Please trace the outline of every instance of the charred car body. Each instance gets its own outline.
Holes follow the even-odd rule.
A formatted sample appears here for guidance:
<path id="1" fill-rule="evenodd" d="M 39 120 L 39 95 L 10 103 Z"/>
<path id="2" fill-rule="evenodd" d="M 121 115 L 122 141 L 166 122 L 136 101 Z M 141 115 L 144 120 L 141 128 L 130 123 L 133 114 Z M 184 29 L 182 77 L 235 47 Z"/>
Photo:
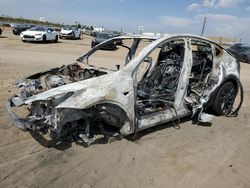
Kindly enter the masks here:
<path id="1" fill-rule="evenodd" d="M 199 121 L 208 121 L 210 114 L 225 115 L 236 115 L 241 105 L 243 97 L 243 90 L 239 78 L 239 63 L 227 51 L 217 44 L 204 38 L 190 35 L 177 35 L 155 39 L 151 37 L 133 36 L 124 36 L 110 39 L 98 45 L 82 56 L 73 64 L 38 73 L 18 82 L 17 86 L 21 93 L 10 98 L 7 107 L 10 114 L 16 126 L 24 130 L 29 130 L 49 135 L 53 138 L 59 138 L 67 134 L 71 134 L 89 144 L 95 140 L 96 134 L 113 135 L 117 134 L 128 135 L 159 124 L 178 120 L 183 117 L 188 116 L 195 118 Z M 121 69 L 117 69 L 115 65 L 111 65 L 107 68 L 91 64 L 91 57 L 105 46 L 122 40 L 122 46 L 128 50 L 123 60 L 124 64 Z M 14 110 L 21 107 L 29 108 L 27 117 L 20 118 Z M 240 87 L 241 93 L 241 102 L 233 113 L 234 101 Z"/>

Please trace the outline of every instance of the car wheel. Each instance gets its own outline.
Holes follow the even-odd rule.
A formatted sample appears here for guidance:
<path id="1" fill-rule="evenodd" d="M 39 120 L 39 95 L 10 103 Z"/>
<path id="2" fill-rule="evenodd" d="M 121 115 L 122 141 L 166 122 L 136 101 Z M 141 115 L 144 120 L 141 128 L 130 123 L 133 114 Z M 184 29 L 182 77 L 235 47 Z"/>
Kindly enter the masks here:
<path id="1" fill-rule="evenodd" d="M 60 39 L 62 39 L 62 36 L 59 36 Z"/>
<path id="2" fill-rule="evenodd" d="M 73 33 L 72 38 L 74 41 L 76 38 L 75 33 Z"/>
<path id="3" fill-rule="evenodd" d="M 242 62 L 246 63 L 250 63 L 250 61 L 249 61 L 247 56 L 245 55 L 243 56 L 242 57 Z"/>
<path id="4" fill-rule="evenodd" d="M 42 40 L 44 42 L 46 42 L 47 38 L 46 40 L 46 35 L 43 35 Z"/>
<path id="5" fill-rule="evenodd" d="M 26 40 L 22 40 L 22 42 L 28 42 Z"/>
<path id="6" fill-rule="evenodd" d="M 0 36 L 2 34 L 2 30 L 0 28 Z"/>
<path id="7" fill-rule="evenodd" d="M 18 33 L 14 30 L 13 29 L 13 34 L 16 35 L 18 35 Z"/>
<path id="8" fill-rule="evenodd" d="M 227 82 L 219 89 L 214 102 L 213 107 L 213 111 L 218 115 L 229 115 L 232 110 L 233 106 L 236 96 L 236 89 L 235 85 L 231 82 Z"/>
<path id="9" fill-rule="evenodd" d="M 58 42 L 58 36 L 56 35 L 54 42 L 56 42 L 54 43 Z"/>
<path id="10" fill-rule="evenodd" d="M 92 40 L 91 44 L 91 48 L 95 47 L 95 44 Z"/>

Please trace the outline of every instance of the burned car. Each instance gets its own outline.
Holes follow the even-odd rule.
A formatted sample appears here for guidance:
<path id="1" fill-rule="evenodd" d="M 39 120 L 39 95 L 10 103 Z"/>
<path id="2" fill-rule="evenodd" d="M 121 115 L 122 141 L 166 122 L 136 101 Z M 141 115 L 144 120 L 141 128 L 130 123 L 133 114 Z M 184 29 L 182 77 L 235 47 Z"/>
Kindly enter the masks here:
<path id="1" fill-rule="evenodd" d="M 106 135 L 112 136 L 117 134 L 126 136 L 151 127 L 168 122 L 178 122 L 180 118 L 188 116 L 201 122 L 209 121 L 212 115 L 236 116 L 242 103 L 243 97 L 243 90 L 240 80 L 240 66 L 234 57 L 222 47 L 214 42 L 202 37 L 190 35 L 175 35 L 157 38 L 138 36 L 123 36 L 110 39 L 98 45 L 82 56 L 74 63 L 35 74 L 17 82 L 20 93 L 11 97 L 8 102 L 7 108 L 12 119 L 17 127 L 51 137 L 51 139 L 61 138 L 66 135 L 71 135 L 87 144 L 94 142 L 96 137 Z M 117 41 L 123 40 L 121 44 L 116 51 L 104 51 L 100 49 Z M 237 93 L 241 93 L 241 100 L 236 108 L 234 103 Z M 25 117 L 20 117 L 18 109 L 27 110 Z M 120 59 L 115 55 L 109 55 L 118 52 Z M 100 52 L 99 56 L 93 58 Z"/>

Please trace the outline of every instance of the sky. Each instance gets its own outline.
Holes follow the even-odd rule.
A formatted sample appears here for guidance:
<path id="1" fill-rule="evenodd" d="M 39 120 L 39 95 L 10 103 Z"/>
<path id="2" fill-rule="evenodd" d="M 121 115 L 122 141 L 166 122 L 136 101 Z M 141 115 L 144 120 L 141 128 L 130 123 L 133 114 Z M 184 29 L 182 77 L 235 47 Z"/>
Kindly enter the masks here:
<path id="1" fill-rule="evenodd" d="M 139 26 L 144 26 L 144 32 L 182 33 L 201 34 L 202 26 L 204 18 L 207 18 L 206 26 L 204 32 L 204 36 L 221 36 L 233 38 L 241 38 L 243 42 L 250 43 L 250 0 L 170 0 L 94 0 L 0 0 L 0 15 L 8 15 L 14 17 L 21 17 L 35 19 L 42 17 L 49 21 L 67 24 L 72 24 L 76 22 L 86 25 L 92 25 L 95 27 L 102 27 L 120 31 L 121 29 L 126 32 L 133 32 L 138 33 Z"/>

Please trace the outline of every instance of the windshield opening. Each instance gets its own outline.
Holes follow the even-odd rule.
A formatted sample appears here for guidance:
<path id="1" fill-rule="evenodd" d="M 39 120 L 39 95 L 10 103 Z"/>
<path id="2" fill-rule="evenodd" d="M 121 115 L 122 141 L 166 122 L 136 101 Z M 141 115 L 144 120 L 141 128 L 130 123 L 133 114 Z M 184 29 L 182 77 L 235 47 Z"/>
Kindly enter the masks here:
<path id="1" fill-rule="evenodd" d="M 107 69 L 112 71 L 116 71 L 119 69 L 121 69 L 127 65 L 135 56 L 137 49 L 138 49 L 135 44 L 141 39 L 134 39 L 129 38 L 125 39 L 114 39 L 110 41 L 103 43 L 98 50 L 91 53 L 91 50 L 89 55 L 84 58 L 82 57 L 77 60 L 81 61 L 85 61 L 88 65 L 101 68 Z"/>
<path id="2" fill-rule="evenodd" d="M 97 38 L 106 39 L 112 38 L 114 36 L 112 34 L 106 33 L 99 33 L 97 36 Z"/>
<path id="3" fill-rule="evenodd" d="M 70 27 L 66 27 L 62 29 L 66 30 L 74 30 L 74 28 Z"/>

